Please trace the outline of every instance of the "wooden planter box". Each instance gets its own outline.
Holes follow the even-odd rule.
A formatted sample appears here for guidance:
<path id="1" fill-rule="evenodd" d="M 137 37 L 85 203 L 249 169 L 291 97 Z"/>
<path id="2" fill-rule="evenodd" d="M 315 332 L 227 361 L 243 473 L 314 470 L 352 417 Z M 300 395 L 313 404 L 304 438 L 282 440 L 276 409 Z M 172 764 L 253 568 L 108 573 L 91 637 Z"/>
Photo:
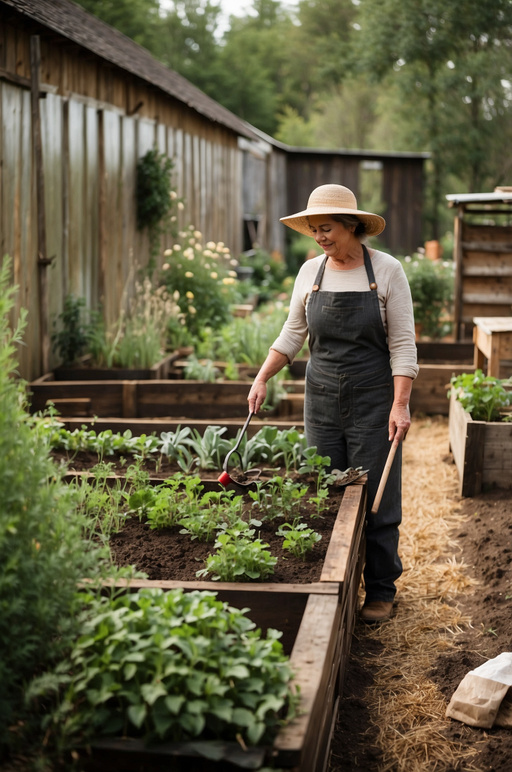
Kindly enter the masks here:
<path id="1" fill-rule="evenodd" d="M 163 379 L 169 377 L 172 363 L 182 355 L 179 351 L 167 355 L 161 360 L 149 368 L 112 368 L 92 367 L 87 364 L 89 357 L 85 357 L 81 366 L 60 366 L 55 368 L 53 373 L 43 376 L 43 380 L 69 381 L 110 380 L 130 380 Z"/>
<path id="2" fill-rule="evenodd" d="M 197 581 L 189 582 L 134 580 L 121 585 L 130 591 L 145 587 L 156 587 L 168 590 L 179 587 L 189 591 L 198 589 L 218 592 L 219 599 L 239 608 L 249 608 L 248 616 L 264 631 L 271 627 L 281 631 L 284 650 L 289 655 L 301 694 L 301 708 L 299 714 L 290 725 L 281 729 L 271 747 L 255 747 L 241 754 L 254 765 L 245 768 L 258 769 L 271 763 L 281 769 L 292 769 L 296 772 L 323 772 L 327 768 L 331 739 L 337 714 L 355 619 L 358 592 L 364 557 L 364 527 L 366 503 L 366 483 L 347 486 L 334 526 L 320 581 L 313 584 L 231 583 Z M 83 770 L 103 772 L 118 770 L 125 772 L 155 772 L 159 770 L 197 772 L 209 771 L 218 772 L 240 769 L 231 753 L 240 756 L 240 746 L 226 744 L 227 757 L 220 760 L 210 760 L 198 755 L 185 743 L 160 744 L 147 748 L 138 739 L 100 739 L 91 745 L 90 755 L 83 760 Z"/>
<path id="3" fill-rule="evenodd" d="M 32 411 L 41 411 L 52 401 L 63 417 L 79 416 L 119 418 L 173 418 L 213 419 L 236 418 L 244 420 L 248 412 L 247 398 L 249 387 L 247 381 L 229 381 L 214 383 L 206 383 L 202 381 L 156 380 L 124 380 L 56 381 L 51 374 L 30 383 L 29 388 Z"/>
<path id="4" fill-rule="evenodd" d="M 458 471 L 460 484 L 459 495 L 470 497 L 477 496 L 484 486 L 494 486 L 500 488 L 512 488 L 512 423 L 474 421 L 464 409 L 452 390 L 449 405 L 449 436 L 450 448 Z"/>

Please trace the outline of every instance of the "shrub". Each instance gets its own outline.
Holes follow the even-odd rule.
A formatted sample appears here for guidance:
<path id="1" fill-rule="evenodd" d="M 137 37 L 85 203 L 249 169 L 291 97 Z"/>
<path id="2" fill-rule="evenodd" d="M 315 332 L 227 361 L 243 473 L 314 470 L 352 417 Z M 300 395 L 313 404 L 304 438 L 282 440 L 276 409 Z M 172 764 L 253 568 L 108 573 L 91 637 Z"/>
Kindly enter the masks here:
<path id="1" fill-rule="evenodd" d="M 415 321 L 421 328 L 421 334 L 434 339 L 438 339 L 449 333 L 452 325 L 446 320 L 450 316 L 454 292 L 454 268 L 453 263 L 446 261 L 439 261 L 435 262 L 421 255 L 416 255 L 412 258 L 407 256 L 402 262 L 410 287 L 413 301 Z"/>
<path id="2" fill-rule="evenodd" d="M 26 409 L 25 384 L 15 378 L 15 345 L 21 341 L 26 315 L 23 311 L 18 325 L 12 330 L 8 322 L 16 289 L 9 286 L 11 260 L 5 257 L 0 272 L 0 607 L 0 758 L 16 740 L 16 733 L 8 729 L 22 714 L 23 692 L 26 684 L 35 673 L 52 662 L 65 650 L 76 630 L 77 585 L 79 578 L 96 573 L 101 562 L 99 552 L 83 542 L 80 518 L 73 509 L 70 490 L 61 480 L 56 466 L 50 458 L 46 438 L 34 429 L 34 421 Z"/>
<path id="3" fill-rule="evenodd" d="M 230 307 L 238 298 L 236 273 L 234 269 L 238 262 L 223 243 L 208 242 L 204 247 L 202 243 L 202 234 L 191 225 L 187 230 L 180 232 L 181 243 L 175 243 L 172 249 L 168 249 L 163 253 L 166 260 L 163 266 L 161 280 L 169 292 L 175 297 L 185 318 L 185 326 L 190 334 L 198 336 L 205 327 L 218 328 L 230 318 Z"/>

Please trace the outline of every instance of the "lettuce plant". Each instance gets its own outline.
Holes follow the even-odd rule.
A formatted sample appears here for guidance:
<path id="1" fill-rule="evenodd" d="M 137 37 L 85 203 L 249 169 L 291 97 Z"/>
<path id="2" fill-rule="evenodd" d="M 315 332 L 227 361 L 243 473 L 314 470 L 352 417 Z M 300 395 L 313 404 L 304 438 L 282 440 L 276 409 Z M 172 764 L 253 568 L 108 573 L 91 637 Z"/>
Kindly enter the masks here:
<path id="1" fill-rule="evenodd" d="M 452 377 L 450 383 L 457 399 L 474 420 L 480 420 L 488 422 L 499 421 L 501 417 L 500 412 L 503 408 L 512 404 L 512 379 L 502 380 L 485 374 L 479 369 L 472 373 L 465 373 Z"/>
<path id="2" fill-rule="evenodd" d="M 81 634 L 76 640 L 69 659 L 56 670 L 41 677 L 30 690 L 30 698 L 45 697 L 53 691 L 60 693 L 60 702 L 47 718 L 47 728 L 70 746 L 83 743 L 96 735 L 119 735 L 144 738 L 147 742 L 220 739 L 241 741 L 248 745 L 270 742 L 283 722 L 292 717 L 297 705 L 297 694 L 291 686 L 292 671 L 278 639 L 282 634 L 269 628 L 265 638 L 244 613 L 216 599 L 216 593 L 178 590 L 143 589 L 136 593 L 123 594 L 114 599 L 104 598 L 92 599 L 81 616 Z"/>

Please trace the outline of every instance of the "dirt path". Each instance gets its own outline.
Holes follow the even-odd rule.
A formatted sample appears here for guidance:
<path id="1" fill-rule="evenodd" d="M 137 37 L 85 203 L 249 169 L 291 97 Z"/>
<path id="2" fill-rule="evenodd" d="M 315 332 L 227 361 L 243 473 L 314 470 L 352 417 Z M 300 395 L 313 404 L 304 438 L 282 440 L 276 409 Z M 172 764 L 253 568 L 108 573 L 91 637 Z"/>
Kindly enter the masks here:
<path id="1" fill-rule="evenodd" d="M 447 419 L 416 419 L 404 447 L 404 514 L 401 532 L 401 553 L 404 564 L 394 619 L 375 630 L 357 622 L 344 695 L 333 740 L 330 772 L 371 769 L 380 772 L 450 772 L 454 770 L 508 772 L 512 767 L 512 731 L 504 729 L 480 730 L 444 717 L 447 703 L 465 674 L 486 660 L 512 648 L 512 491 L 493 491 L 472 499 L 461 499 L 457 494 L 457 473 L 449 452 Z"/>

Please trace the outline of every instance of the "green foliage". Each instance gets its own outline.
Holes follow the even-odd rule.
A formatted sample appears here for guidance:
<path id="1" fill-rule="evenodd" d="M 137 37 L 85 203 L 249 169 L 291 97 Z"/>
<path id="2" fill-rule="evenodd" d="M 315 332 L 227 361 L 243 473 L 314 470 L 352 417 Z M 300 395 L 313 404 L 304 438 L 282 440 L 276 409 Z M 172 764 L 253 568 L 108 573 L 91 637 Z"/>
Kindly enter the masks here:
<path id="1" fill-rule="evenodd" d="M 206 560 L 206 567 L 197 572 L 198 578 L 212 573 L 212 581 L 219 581 L 233 582 L 263 580 L 273 573 L 277 558 L 271 555 L 266 544 L 259 539 L 253 539 L 254 531 L 249 524 L 240 521 L 236 526 L 227 528 L 218 535 L 215 545 L 216 552 L 208 556 Z"/>
<path id="2" fill-rule="evenodd" d="M 450 324 L 448 320 L 451 314 L 454 295 L 454 266 L 452 262 L 433 261 L 421 255 L 416 255 L 412 258 L 405 258 L 402 262 L 410 287 L 413 301 L 415 321 L 421 327 L 421 335 L 436 339 L 440 338 L 449 333 L 450 329 Z"/>
<path id="3" fill-rule="evenodd" d="M 125 35 L 147 49 L 153 50 L 158 43 L 160 36 L 159 29 L 161 21 L 160 16 L 159 0 L 78 0 L 78 4 L 94 15 L 113 27 L 119 30 Z"/>
<path id="4" fill-rule="evenodd" d="M 107 328 L 102 324 L 97 324 L 90 340 L 89 347 L 93 363 L 102 367 L 141 368 L 150 368 L 161 360 L 165 354 L 169 326 L 172 320 L 178 324 L 184 323 L 184 319 L 176 300 L 163 286 L 155 287 L 148 276 L 135 283 L 133 296 L 127 304 L 127 310 L 122 309 L 117 319 Z"/>
<path id="5" fill-rule="evenodd" d="M 15 735 L 7 729 L 22 712 L 23 691 L 28 680 L 38 671 L 52 663 L 65 650 L 76 631 L 77 583 L 84 576 L 97 577 L 102 558 L 97 548 L 84 541 L 82 530 L 82 518 L 73 507 L 73 497 L 69 488 L 61 481 L 58 469 L 49 456 L 48 446 L 44 437 L 33 425 L 33 420 L 26 408 L 25 384 L 16 379 L 14 358 L 17 344 L 21 342 L 26 313 L 22 312 L 18 325 L 11 329 L 8 322 L 16 289 L 10 286 L 10 260 L 5 257 L 0 272 L 0 501 L 0 725 L 0 752 Z"/>
<path id="6" fill-rule="evenodd" d="M 65 297 L 63 310 L 54 321 L 55 330 L 51 337 L 53 347 L 60 357 L 64 366 L 73 364 L 88 351 L 92 335 L 94 334 L 94 324 L 87 317 L 85 298 L 78 298 L 71 293 Z"/>
<path id="7" fill-rule="evenodd" d="M 307 527 L 305 523 L 292 524 L 288 523 L 284 523 L 276 533 L 283 537 L 283 548 L 289 551 L 294 555 L 305 561 L 307 553 L 313 549 L 314 545 L 320 541 L 322 537 L 312 529 Z"/>
<path id="8" fill-rule="evenodd" d="M 235 446 L 237 438 L 229 439 L 223 437 L 227 427 L 208 425 L 203 435 L 189 427 L 178 426 L 176 432 L 162 432 L 160 438 L 153 435 L 132 436 L 131 430 L 126 430 L 123 434 L 105 430 L 98 432 L 83 427 L 72 431 L 66 429 L 54 418 L 43 416 L 39 419 L 38 432 L 48 447 L 76 452 L 85 450 L 99 453 L 102 458 L 116 453 L 123 456 L 132 454 L 138 459 L 161 453 L 178 463 L 185 473 L 195 467 L 202 469 L 221 469 L 225 455 Z M 251 438 L 244 437 L 239 448 L 244 469 L 253 464 L 262 462 L 273 467 L 279 466 L 302 473 L 320 475 L 327 463 L 327 457 L 319 456 L 315 448 L 308 448 L 305 435 L 295 428 L 280 430 L 275 426 L 265 425 Z"/>
<path id="9" fill-rule="evenodd" d="M 289 478 L 284 478 L 279 475 L 276 475 L 266 482 L 256 482 L 256 491 L 248 490 L 248 494 L 253 500 L 253 505 L 258 513 L 259 517 L 268 521 L 272 521 L 278 517 L 286 517 L 293 514 L 301 500 L 305 498 L 308 492 L 308 486 L 303 486 Z"/>
<path id="10" fill-rule="evenodd" d="M 173 193 L 171 181 L 171 174 L 173 167 L 173 161 L 155 147 L 138 160 L 136 172 L 136 205 L 137 227 L 141 230 L 147 228 L 149 233 L 151 261 L 150 268 L 154 268 L 154 258 L 158 251 L 158 244 L 161 234 L 169 228 L 171 223 L 170 217 L 174 204 L 179 202 L 177 198 Z"/>
<path id="11" fill-rule="evenodd" d="M 502 380 L 485 374 L 479 369 L 472 373 L 465 373 L 452 377 L 450 381 L 451 387 L 455 391 L 456 397 L 466 412 L 470 414 L 473 420 L 489 421 L 497 421 L 501 420 L 500 410 L 512 404 L 512 379 Z"/>
<path id="12" fill-rule="evenodd" d="M 194 591 L 145 589 L 135 593 L 126 593 L 114 599 L 98 598 L 89 603 L 81 616 L 81 633 L 75 643 L 68 662 L 64 662 L 55 672 L 42 677 L 29 693 L 32 699 L 59 689 L 62 699 L 48 719 L 48 731 L 71 747 L 99 735 L 121 735 L 127 737 L 141 737 L 150 742 L 241 738 L 248 745 L 270 742 L 287 715 L 293 717 L 297 699 L 290 683 L 292 672 L 279 640 L 280 633 L 269 629 L 265 638 L 244 613 L 217 600 L 215 593 Z"/>
<path id="13" fill-rule="evenodd" d="M 286 264 L 280 259 L 278 259 L 261 248 L 257 248 L 248 253 L 244 253 L 240 258 L 240 265 L 252 268 L 251 284 L 257 289 L 259 295 L 260 303 L 265 302 L 272 298 L 283 289 L 283 284 L 287 278 L 288 274 Z"/>

